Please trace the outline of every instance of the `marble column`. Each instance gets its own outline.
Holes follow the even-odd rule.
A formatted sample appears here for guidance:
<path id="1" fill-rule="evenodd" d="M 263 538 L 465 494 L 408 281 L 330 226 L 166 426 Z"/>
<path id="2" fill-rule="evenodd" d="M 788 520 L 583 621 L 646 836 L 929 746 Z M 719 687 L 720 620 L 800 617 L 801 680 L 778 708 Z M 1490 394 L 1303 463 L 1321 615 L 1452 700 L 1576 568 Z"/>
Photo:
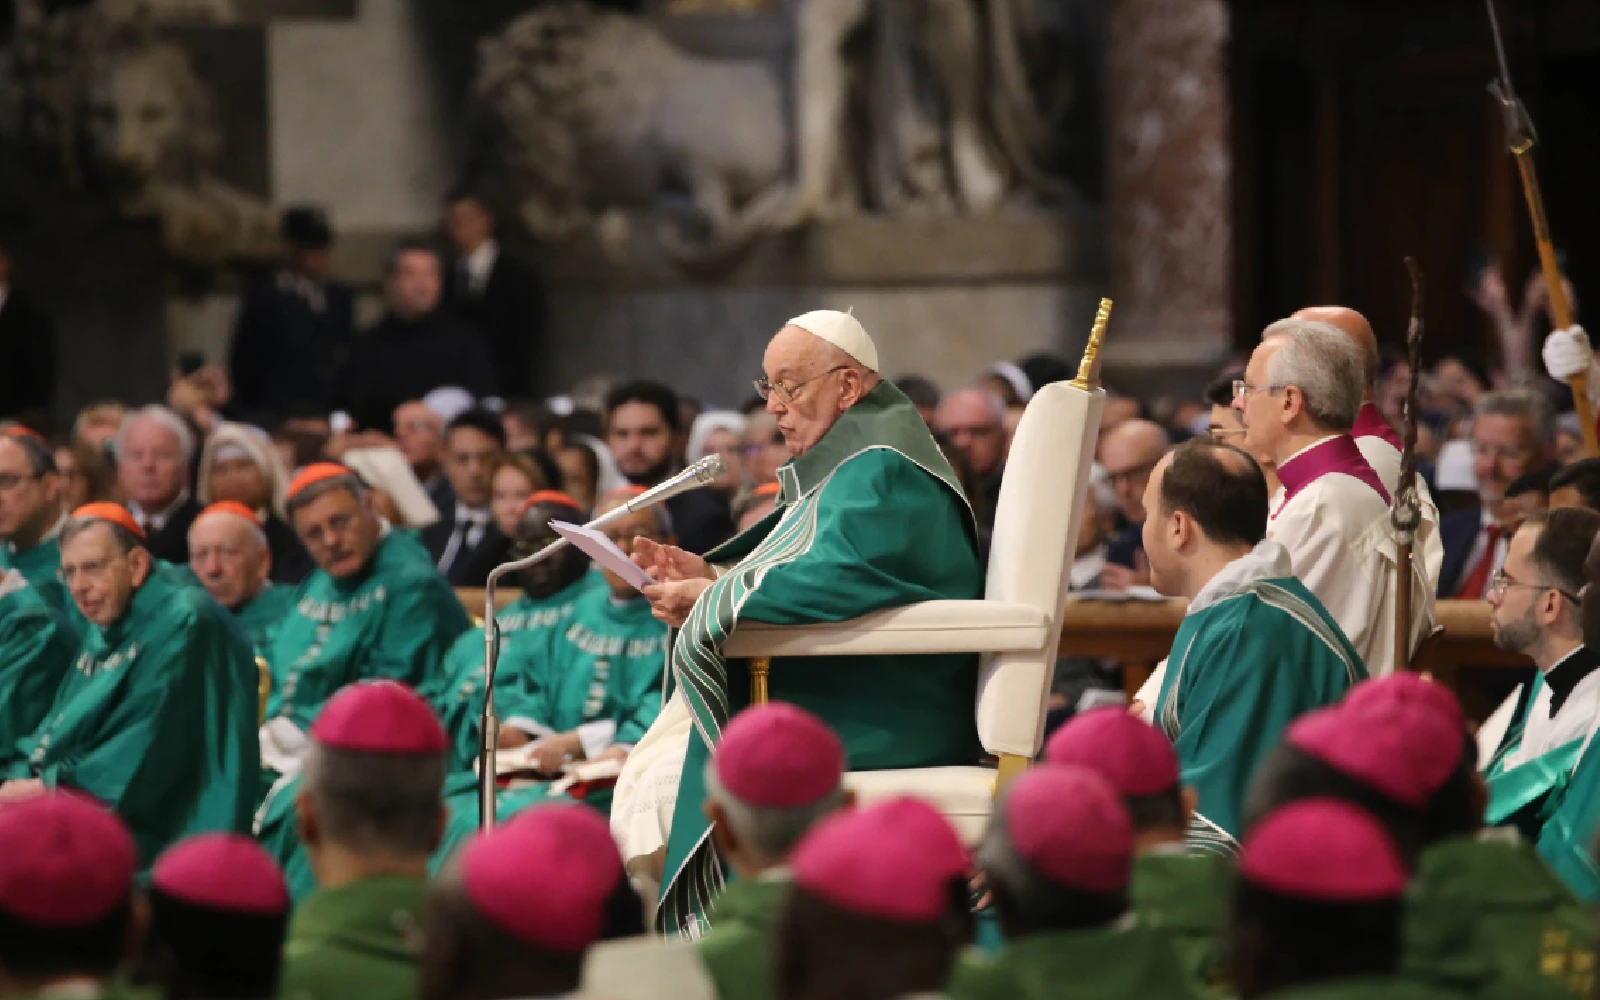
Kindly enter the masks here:
<path id="1" fill-rule="evenodd" d="M 1226 52 L 1230 18 L 1225 0 L 1107 0 L 1104 19 L 1108 166 L 1108 246 L 1115 311 L 1106 352 L 1108 380 L 1135 369 L 1188 369 L 1191 381 L 1202 376 L 1229 352 L 1231 340 L 1231 163 Z"/>

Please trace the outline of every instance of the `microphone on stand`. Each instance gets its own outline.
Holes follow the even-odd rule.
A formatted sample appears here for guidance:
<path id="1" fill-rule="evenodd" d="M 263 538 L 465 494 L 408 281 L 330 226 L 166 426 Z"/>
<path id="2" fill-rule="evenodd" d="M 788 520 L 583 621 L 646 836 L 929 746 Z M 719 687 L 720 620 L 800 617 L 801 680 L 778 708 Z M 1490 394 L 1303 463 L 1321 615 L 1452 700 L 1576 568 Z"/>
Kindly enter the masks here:
<path id="1" fill-rule="evenodd" d="M 548 558 L 571 543 L 564 537 L 555 540 L 527 557 L 497 566 L 489 575 L 486 582 L 485 635 L 485 703 L 481 721 L 482 751 L 480 758 L 480 830 L 492 829 L 496 819 L 496 802 L 498 721 L 494 713 L 494 685 L 499 649 L 495 594 L 496 585 L 501 576 L 524 569 Z M 721 456 L 713 454 L 699 460 L 675 475 L 586 524 L 586 528 L 597 529 L 637 511 L 651 507 L 687 491 L 710 485 L 725 474 L 726 468 Z"/>

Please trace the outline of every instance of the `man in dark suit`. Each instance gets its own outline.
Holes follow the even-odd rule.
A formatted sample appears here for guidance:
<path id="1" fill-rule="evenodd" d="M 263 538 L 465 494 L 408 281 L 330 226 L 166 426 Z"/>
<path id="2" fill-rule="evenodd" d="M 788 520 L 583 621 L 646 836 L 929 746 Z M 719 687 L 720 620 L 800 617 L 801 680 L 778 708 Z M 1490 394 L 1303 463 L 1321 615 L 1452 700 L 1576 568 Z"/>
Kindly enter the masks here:
<path id="1" fill-rule="evenodd" d="M 1547 402 L 1536 392 L 1524 388 L 1485 393 L 1477 402 L 1471 435 L 1474 469 L 1481 504 L 1477 507 L 1453 512 L 1441 518 L 1439 531 L 1444 553 L 1436 594 L 1439 598 L 1483 599 L 1503 562 L 1510 538 L 1522 513 L 1509 495 L 1512 483 L 1532 471 L 1549 465 L 1552 454 L 1552 423 Z"/>
<path id="2" fill-rule="evenodd" d="M 509 397 L 533 398 L 533 373 L 545 318 L 544 292 L 534 273 L 503 251 L 494 237 L 495 220 L 482 195 L 465 190 L 451 199 L 447 214 L 447 228 L 455 253 L 445 291 L 445 310 L 456 319 L 476 329 L 483 338 L 493 360 L 503 394 Z"/>
<path id="3" fill-rule="evenodd" d="M 47 424 L 54 395 L 56 369 L 55 328 L 52 320 L 14 287 L 11 280 L 12 260 L 9 247 L 0 236 L 0 359 L 0 418 L 20 419 L 31 424 Z"/>
<path id="4" fill-rule="evenodd" d="M 444 472 L 450 487 L 450 501 L 438 503 L 441 520 L 423 530 L 421 537 L 440 572 L 455 586 L 474 587 L 484 586 L 490 566 L 475 558 L 479 551 L 502 540 L 493 519 L 490 503 L 492 493 L 491 470 L 495 461 L 505 450 L 505 431 L 496 414 L 474 408 L 455 417 L 446 429 Z"/>
<path id="5" fill-rule="evenodd" d="M 177 564 L 188 564 L 188 530 L 202 508 L 188 490 L 189 469 L 195 450 L 194 435 L 188 424 L 168 407 L 153 404 L 129 413 L 114 441 L 118 485 L 127 501 L 126 506 L 146 536 L 146 548 L 153 557 Z"/>
<path id="6" fill-rule="evenodd" d="M 409 238 L 398 241 L 385 260 L 385 315 L 376 324 L 357 335 L 350 359 L 337 384 L 334 408 L 348 411 L 358 428 L 392 433 L 395 408 L 408 401 L 421 399 L 434 389 L 457 386 L 475 399 L 496 395 L 498 379 L 480 334 L 444 313 L 441 304 L 443 279 L 440 253 L 431 241 Z"/>
<path id="7" fill-rule="evenodd" d="M 255 285 L 247 294 L 236 324 L 230 355 L 233 407 L 242 419 L 260 423 L 280 420 L 298 409 L 327 410 L 336 375 L 350 354 L 354 317 L 353 294 L 348 287 L 329 279 L 333 231 L 319 209 L 301 206 L 284 210 L 281 229 L 287 249 L 286 266 L 272 277 Z"/>

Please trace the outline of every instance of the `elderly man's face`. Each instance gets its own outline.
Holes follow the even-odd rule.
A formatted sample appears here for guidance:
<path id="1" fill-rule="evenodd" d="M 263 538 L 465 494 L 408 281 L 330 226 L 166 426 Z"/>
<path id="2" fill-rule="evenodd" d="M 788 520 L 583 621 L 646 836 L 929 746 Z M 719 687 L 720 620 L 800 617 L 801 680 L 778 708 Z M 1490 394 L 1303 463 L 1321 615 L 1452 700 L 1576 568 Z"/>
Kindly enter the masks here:
<path id="1" fill-rule="evenodd" d="M 1290 437 L 1284 414 L 1283 389 L 1270 384 L 1267 375 L 1268 363 L 1281 347 L 1281 341 L 1275 338 L 1265 341 L 1256 347 L 1243 375 L 1245 386 L 1242 395 L 1234 400 L 1234 408 L 1241 411 L 1245 434 L 1242 446 L 1247 452 L 1272 456 L 1275 460 L 1284 457 L 1278 454 Z"/>
<path id="2" fill-rule="evenodd" d="M 199 517 L 191 527 L 189 535 L 190 568 L 207 592 L 220 604 L 232 610 L 238 610 L 255 598 L 265 584 L 270 570 L 270 556 L 263 537 L 236 514 L 214 513 Z"/>
<path id="3" fill-rule="evenodd" d="M 162 511 L 177 498 L 187 480 L 188 471 L 180 439 L 174 430 L 155 417 L 137 417 L 129 428 L 117 461 L 118 482 L 127 498 L 148 511 Z"/>
<path id="4" fill-rule="evenodd" d="M 819 441 L 858 396 L 848 389 L 851 378 L 856 378 L 845 357 L 827 342 L 798 327 L 786 326 L 770 342 L 763 360 L 764 373 L 772 388 L 766 400 L 766 408 L 776 419 L 786 447 L 791 456 L 802 456 Z"/>
<path id="5" fill-rule="evenodd" d="M 1101 446 L 1101 461 L 1123 514 L 1131 523 L 1139 523 L 1145 520 L 1147 513 L 1145 498 L 1153 469 L 1160 460 L 1164 450 L 1158 443 L 1142 440 L 1142 436 L 1126 433 L 1132 424 L 1125 426 L 1104 439 Z"/>
<path id="6" fill-rule="evenodd" d="M 396 408 L 393 415 L 396 445 L 413 469 L 431 470 L 438 464 L 443 446 L 444 424 L 439 415 L 420 402 L 408 402 Z"/>
<path id="7" fill-rule="evenodd" d="M 142 548 L 125 554 L 120 552 L 109 525 L 99 524 L 77 534 L 62 547 L 61 576 L 80 612 L 92 623 L 102 628 L 108 628 L 120 621 L 125 614 L 135 592 L 145 582 L 150 568 L 150 559 Z"/>
<path id="8" fill-rule="evenodd" d="M 1501 501 L 1509 484 L 1530 470 L 1537 455 L 1532 428 L 1527 420 L 1519 416 L 1499 414 L 1484 414 L 1474 419 L 1471 438 L 1474 466 L 1480 496 L 1486 503 L 1497 503 Z"/>
<path id="9" fill-rule="evenodd" d="M 409 250 L 399 254 L 395 260 L 393 270 L 387 282 L 388 299 L 391 310 L 402 319 L 416 319 L 433 312 L 438 306 L 442 291 L 441 265 L 437 254 L 424 250 Z"/>
<path id="10" fill-rule="evenodd" d="M 988 476 L 998 470 L 1004 461 L 1005 437 L 1003 411 L 981 391 L 971 390 L 953 393 L 939 407 L 936 426 L 962 455 L 972 472 L 979 476 Z"/>
<path id="11" fill-rule="evenodd" d="M 465 426 L 459 426 L 450 432 L 446 443 L 447 453 L 446 474 L 459 501 L 468 507 L 481 508 L 489 505 L 491 497 L 491 465 L 501 452 L 498 440 L 477 428 Z"/>
<path id="12" fill-rule="evenodd" d="M 59 476 L 54 474 L 35 475 L 22 445 L 4 435 L 0 435 L 0 541 L 7 541 L 20 536 L 30 536 L 47 529 L 46 521 L 53 522 L 58 514 L 59 490 Z"/>
<path id="13" fill-rule="evenodd" d="M 608 524 L 602 529 L 609 539 L 626 554 L 631 554 L 635 538 L 640 537 L 662 544 L 668 544 L 673 540 L 664 535 L 658 527 L 655 515 L 648 509 L 641 509 Z M 612 595 L 623 600 L 637 596 L 637 590 L 628 582 L 608 569 L 602 569 L 603 575 Z M 615 509 L 630 497 L 624 494 L 614 493 L 602 498 L 596 509 L 596 517 Z"/>
<path id="14" fill-rule="evenodd" d="M 371 556 L 378 540 L 379 522 L 369 505 L 348 490 L 340 488 L 331 490 L 297 508 L 293 515 L 296 532 L 319 567 L 336 579 L 344 579 L 359 573 Z"/>

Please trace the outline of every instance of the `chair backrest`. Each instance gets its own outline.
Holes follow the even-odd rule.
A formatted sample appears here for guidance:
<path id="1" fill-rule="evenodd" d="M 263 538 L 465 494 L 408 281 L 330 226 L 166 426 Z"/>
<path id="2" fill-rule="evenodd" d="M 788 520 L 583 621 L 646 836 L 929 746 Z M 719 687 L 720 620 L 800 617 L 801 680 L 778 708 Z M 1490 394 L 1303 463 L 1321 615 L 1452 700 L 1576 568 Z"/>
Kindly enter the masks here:
<path id="1" fill-rule="evenodd" d="M 1089 483 L 1104 402 L 1104 390 L 1085 391 L 1062 381 L 1041 387 L 1032 397 L 1014 433 L 999 495 L 987 569 L 985 599 L 1035 606 L 1049 616 L 1048 644 L 1036 653 L 996 655 L 983 665 L 977 699 L 977 726 L 980 740 L 989 752 L 1031 756 L 1038 750 L 1074 554 Z"/>

